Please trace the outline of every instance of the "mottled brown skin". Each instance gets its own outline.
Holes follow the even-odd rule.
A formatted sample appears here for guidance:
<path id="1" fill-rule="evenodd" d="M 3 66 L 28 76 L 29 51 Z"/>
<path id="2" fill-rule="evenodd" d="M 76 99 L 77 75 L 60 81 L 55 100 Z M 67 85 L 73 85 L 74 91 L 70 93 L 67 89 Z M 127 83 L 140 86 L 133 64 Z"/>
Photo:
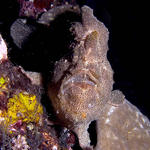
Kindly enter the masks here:
<path id="1" fill-rule="evenodd" d="M 97 144 L 95 148 L 97 150 L 149 150 L 150 146 L 150 124 L 148 119 L 144 116 L 131 104 L 125 99 L 123 94 L 119 91 L 112 91 L 113 79 L 113 72 L 108 61 L 106 56 L 108 48 L 107 44 L 108 40 L 108 32 L 105 26 L 100 22 L 93 16 L 93 11 L 89 7 L 85 6 L 81 8 L 82 19 L 82 23 L 77 22 L 72 26 L 71 30 L 75 35 L 77 43 L 73 51 L 72 55 L 69 57 L 65 57 L 56 62 L 53 76 L 51 81 L 49 85 L 48 93 L 54 108 L 59 119 L 63 124 L 74 131 L 77 135 L 79 140 L 80 146 L 84 149 L 93 149 L 90 145 L 90 141 L 89 136 L 87 130 L 91 121 L 96 120 L 97 122 Z M 142 115 L 140 119 L 138 114 Z M 70 62 L 70 57 L 72 58 Z"/>
<path id="2" fill-rule="evenodd" d="M 94 17 L 91 9 L 86 6 L 82 8 L 82 23 L 77 23 L 71 27 L 72 32 L 76 35 L 76 39 L 78 44 L 74 48 L 72 56 L 72 60 L 70 63 L 67 58 L 63 58 L 57 62 L 56 61 L 53 77 L 49 86 L 49 95 L 51 99 L 53 105 L 60 120 L 67 126 L 75 131 L 78 135 L 80 134 L 79 138 L 81 146 L 85 147 L 90 145 L 90 141 L 82 141 L 83 137 L 80 140 L 80 136 L 86 136 L 88 140 L 88 133 L 82 133 L 81 129 L 84 128 L 83 131 L 86 131 L 90 122 L 97 119 L 102 109 L 109 99 L 112 88 L 113 82 L 113 73 L 109 63 L 107 60 L 106 55 L 108 47 L 107 48 L 108 35 L 108 31 L 104 25 L 96 20 L 96 18 Z"/>

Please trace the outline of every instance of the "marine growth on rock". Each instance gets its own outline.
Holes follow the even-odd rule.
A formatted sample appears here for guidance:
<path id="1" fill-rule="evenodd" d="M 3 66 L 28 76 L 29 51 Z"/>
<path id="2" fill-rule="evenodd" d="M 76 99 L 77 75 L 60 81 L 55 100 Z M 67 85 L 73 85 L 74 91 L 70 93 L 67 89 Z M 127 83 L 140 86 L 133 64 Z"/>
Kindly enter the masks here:
<path id="1" fill-rule="evenodd" d="M 65 145 L 59 145 L 59 137 L 56 133 L 54 129 L 49 125 L 48 117 L 41 103 L 42 88 L 41 85 L 34 82 L 41 78 L 36 79 L 37 75 L 34 73 L 29 72 L 27 73 L 20 67 L 13 64 L 8 60 L 7 55 L 7 48 L 5 42 L 0 35 L 0 57 L 1 55 L 0 62 L 0 149 L 7 150 L 27 150 L 40 149 L 55 150 L 64 149 L 69 150 L 74 143 L 70 146 L 69 143 Z M 65 135 L 62 135 L 63 140 Z M 68 137 L 68 141 L 69 140 L 70 137 Z M 31 79 L 33 76 L 33 80 Z M 72 133 L 69 134 L 72 135 Z"/>

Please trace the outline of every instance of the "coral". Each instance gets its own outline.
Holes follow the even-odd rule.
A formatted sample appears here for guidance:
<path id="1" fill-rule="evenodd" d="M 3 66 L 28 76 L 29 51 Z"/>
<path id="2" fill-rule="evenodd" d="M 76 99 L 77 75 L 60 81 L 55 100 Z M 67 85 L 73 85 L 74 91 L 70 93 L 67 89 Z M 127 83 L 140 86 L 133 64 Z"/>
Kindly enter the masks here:
<path id="1" fill-rule="evenodd" d="M 6 80 L 2 77 L 0 77 L 0 88 L 3 88 L 6 82 Z"/>
<path id="2" fill-rule="evenodd" d="M 17 131 L 14 126 L 16 126 L 21 121 L 24 123 L 34 122 L 36 123 L 40 123 L 42 116 L 43 112 L 43 108 L 39 102 L 40 98 L 39 93 L 40 95 L 40 86 L 34 85 L 33 85 L 31 81 L 27 76 L 25 72 L 20 67 L 16 67 L 8 60 L 3 59 L 1 62 L 0 67 L 0 118 L 1 122 L 0 124 L 3 123 L 6 129 L 6 130 L 10 130 Z M 21 130 L 20 131 L 22 132 L 22 128 L 20 128 Z M 1 41 L 5 42 L 2 40 L 1 40 Z"/>
<path id="3" fill-rule="evenodd" d="M 8 78 L 1 76 L 0 77 L 0 111 L 3 111 L 5 109 L 6 111 L 7 107 L 7 105 L 8 99 L 7 101 L 8 91 L 8 85 L 9 81 Z"/>
<path id="4" fill-rule="evenodd" d="M 68 3 L 73 4 L 75 4 L 75 0 L 68 1 L 64 0 L 63 1 L 61 0 L 34 0 L 30 1 L 24 0 L 18 0 L 18 1 L 20 4 L 20 16 L 24 16 L 34 18 L 34 19 L 38 18 L 38 16 L 44 12 L 45 12 L 50 9 L 59 5 L 68 4 Z"/>
<path id="5" fill-rule="evenodd" d="M 12 146 L 12 150 L 28 150 L 30 148 L 27 143 L 26 138 L 25 136 L 18 135 L 17 138 L 13 138 L 12 140 L 12 144 L 13 142 L 14 146 Z"/>
<path id="6" fill-rule="evenodd" d="M 19 93 L 18 95 L 14 95 L 13 97 L 8 99 L 7 107 L 7 111 L 3 112 L 1 116 L 3 116 L 5 120 L 4 124 L 5 124 L 6 127 L 8 127 L 12 124 L 16 123 L 17 121 L 22 120 L 22 122 L 28 123 L 31 122 L 39 123 L 41 117 L 43 113 L 43 109 L 41 105 L 37 100 L 35 95 L 33 95 L 26 93 Z"/>
<path id="7" fill-rule="evenodd" d="M 59 146 L 56 139 L 55 139 L 50 135 L 46 132 L 44 132 L 42 133 L 43 139 L 43 141 L 41 145 L 40 146 L 41 149 L 54 150 L 60 150 Z"/>
<path id="8" fill-rule="evenodd" d="M 1 62 L 2 61 L 7 59 L 7 48 L 5 43 L 1 36 L 1 33 L 0 35 L 0 64 Z"/>
<path id="9" fill-rule="evenodd" d="M 39 14 L 40 14 L 45 11 L 46 11 L 46 8 L 40 7 L 36 7 L 40 5 L 34 5 L 35 1 L 34 3 L 34 0 L 33 1 L 19 0 L 18 0 L 20 4 L 20 13 L 19 14 L 20 16 L 24 16 L 33 18 L 37 18 Z"/>
<path id="10" fill-rule="evenodd" d="M 21 67 L 15 66 L 7 59 L 2 59 L 0 63 L 0 149 L 26 150 L 29 149 L 47 149 L 59 150 L 61 146 L 59 144 L 59 140 L 56 135 L 54 129 L 50 127 L 48 122 L 47 115 L 43 112 L 43 107 L 40 102 L 41 96 L 41 87 L 40 82 L 35 82 L 41 79 L 39 75 L 30 72 L 26 73 Z M 1 48 L 0 50 L 0 56 L 4 52 Z M 1 41 L 4 42 L 2 38 Z"/>
<path id="11" fill-rule="evenodd" d="M 75 137 L 73 133 L 69 130 L 67 128 L 63 128 L 63 129 L 60 133 L 60 137 L 59 138 L 60 144 L 64 146 L 64 147 L 69 149 L 70 150 L 69 148 L 71 148 L 75 143 Z"/>

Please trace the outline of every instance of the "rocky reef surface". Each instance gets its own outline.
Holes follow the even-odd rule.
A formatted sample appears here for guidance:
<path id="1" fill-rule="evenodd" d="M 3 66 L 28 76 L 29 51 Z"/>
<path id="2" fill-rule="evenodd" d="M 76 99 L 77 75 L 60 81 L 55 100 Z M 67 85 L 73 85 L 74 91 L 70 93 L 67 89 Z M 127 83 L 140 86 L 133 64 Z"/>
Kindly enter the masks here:
<path id="1" fill-rule="evenodd" d="M 131 104 L 119 90 L 113 90 L 113 71 L 107 58 L 109 32 L 103 23 L 99 21 L 94 17 L 92 9 L 86 6 L 80 8 L 76 5 L 71 5 L 67 3 L 62 5 L 56 4 L 55 8 L 52 5 L 47 8 L 47 4 L 38 2 L 35 6 L 31 1 L 28 8 L 25 1 L 20 1 L 21 4 L 20 15 L 35 18 L 37 25 L 28 23 L 26 19 L 21 18 L 15 21 L 11 27 L 11 36 L 17 48 L 26 50 L 24 57 L 28 56 L 28 52 L 33 49 L 34 54 L 29 57 L 29 66 L 32 65 L 31 60 L 35 57 L 40 60 L 39 64 L 43 66 L 42 70 L 38 70 L 39 73 L 28 71 L 21 67 L 16 65 L 9 60 L 9 54 L 7 54 L 7 47 L 2 37 L 0 36 L 0 149 L 27 150 L 29 149 L 34 150 L 61 150 L 81 149 L 88 150 L 92 149 L 99 150 L 118 150 L 122 149 L 127 150 L 149 150 L 150 146 L 150 122 L 135 106 Z M 40 29 L 48 32 L 49 37 L 45 37 L 46 44 L 40 41 L 40 46 L 36 49 L 38 38 L 34 41 L 28 39 L 34 39 L 36 35 L 42 33 Z M 96 140 L 93 146 L 88 130 L 91 123 L 95 122 L 96 134 Z M 53 45 L 53 40 L 58 40 L 52 35 L 59 34 L 62 40 L 53 50 L 49 45 Z M 45 51 L 45 47 L 49 49 L 49 53 Z M 38 58 L 45 57 L 45 61 Z M 55 1 L 49 1 L 51 5 Z M 23 9 L 28 10 L 25 14 Z M 63 36 L 68 37 L 63 40 Z M 41 53 L 41 48 L 45 54 Z M 55 56 L 57 59 L 52 58 Z"/>
<path id="2" fill-rule="evenodd" d="M 59 128 L 60 132 L 59 135 L 53 127 L 53 123 L 49 120 L 48 121 L 48 116 L 45 111 L 41 103 L 41 97 L 43 89 L 40 83 L 40 77 L 35 73 L 26 72 L 20 67 L 13 64 L 8 60 L 7 55 L 7 48 L 5 43 L 1 36 L 0 37 L 0 95 L 0 148 L 4 150 L 8 149 L 9 150 L 13 149 L 14 150 L 26 150 L 30 149 L 35 150 L 39 149 L 43 150 L 45 149 L 50 150 L 67 149 L 69 150 L 74 143 L 75 138 L 72 132 L 63 126 Z"/>

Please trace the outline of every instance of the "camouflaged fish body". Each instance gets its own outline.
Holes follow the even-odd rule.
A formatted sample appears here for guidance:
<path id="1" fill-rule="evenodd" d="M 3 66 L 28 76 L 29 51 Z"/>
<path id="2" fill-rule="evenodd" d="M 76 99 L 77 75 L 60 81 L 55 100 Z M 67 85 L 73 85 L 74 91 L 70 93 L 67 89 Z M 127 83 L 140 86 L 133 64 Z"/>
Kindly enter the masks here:
<path id="1" fill-rule="evenodd" d="M 89 135 L 87 131 L 89 125 L 93 120 L 97 120 L 97 143 L 96 150 L 117 150 L 121 149 L 128 150 L 137 150 L 139 146 L 141 150 L 147 150 L 150 146 L 150 124 L 148 119 L 139 112 L 140 111 L 125 99 L 123 94 L 119 91 L 112 91 L 113 79 L 113 72 L 108 61 L 106 56 L 108 48 L 108 31 L 103 23 L 99 22 L 93 15 L 93 11 L 89 7 L 85 6 L 81 8 L 82 19 L 82 23 L 78 22 L 72 25 L 71 31 L 75 34 L 77 43 L 71 55 L 71 60 L 65 57 L 56 62 L 53 76 L 51 81 L 49 87 L 48 93 L 53 105 L 57 115 L 60 121 L 66 126 L 72 129 L 77 135 L 79 140 L 80 146 L 84 149 L 88 148 L 93 149 L 90 145 Z"/>

